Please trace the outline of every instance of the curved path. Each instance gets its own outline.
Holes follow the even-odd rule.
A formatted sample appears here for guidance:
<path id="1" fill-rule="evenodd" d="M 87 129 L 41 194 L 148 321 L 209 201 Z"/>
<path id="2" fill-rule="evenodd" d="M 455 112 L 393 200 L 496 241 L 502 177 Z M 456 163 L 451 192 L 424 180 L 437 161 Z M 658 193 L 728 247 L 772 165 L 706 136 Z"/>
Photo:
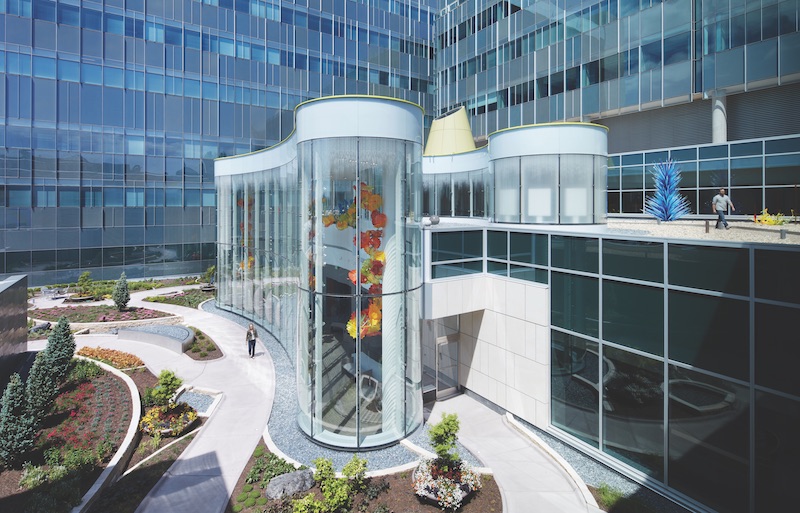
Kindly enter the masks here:
<path id="1" fill-rule="evenodd" d="M 268 436 L 267 425 L 275 392 L 274 366 L 270 356 L 260 344 L 255 359 L 248 358 L 244 328 L 235 322 L 201 310 L 166 304 L 155 305 L 141 300 L 153 291 L 132 293 L 129 305 L 163 310 L 183 316 L 186 325 L 197 327 L 209 335 L 223 351 L 225 357 L 213 361 L 201 362 L 148 343 L 120 340 L 114 335 L 85 335 L 76 337 L 77 346 L 97 346 L 117 349 L 136 354 L 155 375 L 166 369 L 172 370 L 188 385 L 224 392 L 223 398 L 200 432 L 139 506 L 135 513 L 222 513 L 258 441 Z M 505 418 L 467 395 L 436 403 L 430 417 L 435 422 L 442 412 L 457 413 L 461 419 L 460 442 L 493 471 L 502 493 L 504 513 L 525 513 L 534 510 L 568 513 L 593 513 L 599 511 L 580 480 L 565 463 L 560 463 Z M 37 300 L 37 307 L 56 306 L 50 299 Z M 30 349 L 43 349 L 44 342 L 29 343 Z M 159 293 L 191 287 L 158 288 Z"/>

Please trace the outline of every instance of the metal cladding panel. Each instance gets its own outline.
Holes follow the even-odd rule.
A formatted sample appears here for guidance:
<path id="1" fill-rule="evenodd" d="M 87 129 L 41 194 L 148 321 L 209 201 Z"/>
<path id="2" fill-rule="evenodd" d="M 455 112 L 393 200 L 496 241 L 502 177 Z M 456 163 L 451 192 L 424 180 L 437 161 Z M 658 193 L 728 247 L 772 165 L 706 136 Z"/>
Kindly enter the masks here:
<path id="1" fill-rule="evenodd" d="M 214 168 L 215 176 L 223 176 L 256 172 L 273 169 L 289 163 L 295 160 L 297 147 L 295 134 L 294 134 L 278 145 L 252 153 L 237 156 L 221 158 L 215 160 Z"/>
<path id="2" fill-rule="evenodd" d="M 456 173 L 474 171 L 487 171 L 489 158 L 486 146 L 481 149 L 467 153 L 442 156 L 423 157 L 423 174 Z"/>
<path id="3" fill-rule="evenodd" d="M 310 101 L 298 106 L 296 113 L 296 129 L 297 143 L 317 139 L 343 137 L 371 137 L 404 140 L 422 144 L 423 111 L 420 107 L 412 103 L 386 98 L 362 96 L 328 97 Z"/>
<path id="4" fill-rule="evenodd" d="M 712 106 L 710 101 L 704 100 L 691 103 L 602 119 L 600 122 L 609 128 L 608 149 L 611 154 L 712 143 L 712 130 L 711 126 Z"/>
<path id="5" fill-rule="evenodd" d="M 504 130 L 489 135 L 489 154 L 491 160 L 518 156 L 564 154 L 607 155 L 608 149 L 608 138 L 606 126 L 586 123 L 552 123 L 554 124 L 534 125 Z"/>
<path id="6" fill-rule="evenodd" d="M 728 124 L 728 140 L 734 140 L 752 139 L 795 134 L 800 133 L 800 83 L 785 86 L 772 88 L 729 96 L 727 100 Z"/>

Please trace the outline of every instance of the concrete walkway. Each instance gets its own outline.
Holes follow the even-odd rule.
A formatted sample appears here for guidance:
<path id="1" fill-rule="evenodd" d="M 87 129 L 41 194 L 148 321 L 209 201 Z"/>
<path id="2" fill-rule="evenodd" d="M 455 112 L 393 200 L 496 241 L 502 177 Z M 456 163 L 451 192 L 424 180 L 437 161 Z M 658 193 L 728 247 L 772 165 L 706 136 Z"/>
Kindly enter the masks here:
<path id="1" fill-rule="evenodd" d="M 459 441 L 486 466 L 490 468 L 501 491 L 504 513 L 526 513 L 533 511 L 568 513 L 592 513 L 601 511 L 589 497 L 587 489 L 584 494 L 585 485 L 549 454 L 509 423 L 506 417 L 495 412 L 469 396 L 460 395 L 434 404 L 429 422 L 438 422 L 443 413 L 457 413 L 460 422 Z"/>
<path id="2" fill-rule="evenodd" d="M 76 337 L 77 346 L 107 347 L 137 354 L 155 375 L 165 368 L 174 371 L 186 384 L 223 392 L 223 399 L 197 436 L 138 507 L 135 513 L 223 513 L 238 479 L 258 442 L 267 432 L 267 424 L 275 392 L 274 367 L 270 356 L 260 344 L 254 359 L 248 357 L 245 339 L 245 328 L 231 321 L 201 310 L 166 304 L 145 303 L 141 300 L 154 292 L 138 292 L 131 295 L 130 306 L 155 308 L 183 316 L 186 325 L 197 327 L 209 335 L 223 351 L 225 357 L 216 361 L 201 362 L 145 342 L 118 340 L 115 335 L 85 335 Z M 437 422 L 443 412 L 459 414 L 460 424 L 459 441 L 492 471 L 503 495 L 503 513 L 527 513 L 534 510 L 563 513 L 594 513 L 599 511 L 581 488 L 582 483 L 543 449 L 512 426 L 507 419 L 470 397 L 461 395 L 435 404 L 430 417 L 431 422 Z M 55 301 L 36 298 L 37 307 L 57 306 Z M 29 343 L 29 349 L 42 349 L 45 342 Z M 170 289 L 158 289 L 159 293 L 188 288 L 177 287 Z"/>

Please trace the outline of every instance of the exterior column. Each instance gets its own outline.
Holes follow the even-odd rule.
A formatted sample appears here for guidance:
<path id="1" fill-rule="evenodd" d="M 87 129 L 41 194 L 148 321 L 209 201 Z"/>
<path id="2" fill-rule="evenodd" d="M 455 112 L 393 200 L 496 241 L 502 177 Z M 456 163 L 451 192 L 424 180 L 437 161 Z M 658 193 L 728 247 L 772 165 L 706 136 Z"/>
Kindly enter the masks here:
<path id="1" fill-rule="evenodd" d="M 722 143 L 727 142 L 727 111 L 726 98 L 724 94 L 715 94 L 712 98 L 712 143 Z"/>

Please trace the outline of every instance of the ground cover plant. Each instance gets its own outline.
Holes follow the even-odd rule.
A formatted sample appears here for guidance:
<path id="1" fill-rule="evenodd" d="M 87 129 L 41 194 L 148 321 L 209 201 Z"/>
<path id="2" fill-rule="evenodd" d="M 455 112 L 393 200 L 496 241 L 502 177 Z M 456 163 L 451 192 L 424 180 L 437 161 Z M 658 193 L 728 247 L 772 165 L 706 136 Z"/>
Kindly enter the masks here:
<path id="1" fill-rule="evenodd" d="M 205 291 L 198 289 L 187 289 L 173 295 L 173 294 L 162 296 L 151 296 L 144 299 L 146 301 L 158 303 L 172 304 L 180 306 L 184 306 L 190 308 L 197 308 L 199 304 L 209 299 L 214 299 L 214 291 Z"/>
<path id="2" fill-rule="evenodd" d="M 295 470 L 293 466 L 268 451 L 264 443 L 259 443 L 239 479 L 226 508 L 226 513 L 299 513 L 312 510 L 314 501 L 325 505 L 325 496 L 320 481 L 309 492 L 313 497 L 302 502 L 296 502 L 308 493 L 280 500 L 268 500 L 263 492 L 272 477 Z M 407 471 L 380 477 L 361 477 L 361 482 L 357 482 L 362 466 L 359 462 L 353 464 L 351 477 L 355 482 L 351 483 L 349 505 L 345 502 L 341 503 L 342 507 L 339 511 L 357 513 L 441 513 L 442 509 L 435 504 L 418 500 L 411 485 L 411 472 Z M 462 505 L 458 511 L 462 513 L 502 513 L 502 500 L 499 489 L 491 476 L 483 476 L 483 488 Z M 341 484 L 328 489 L 329 498 L 343 497 L 333 492 L 342 490 Z M 328 472 L 326 479 L 330 480 L 332 475 Z M 327 508 L 318 511 L 334 511 Z M 333 505 L 333 500 L 327 505 Z"/>
<path id="3" fill-rule="evenodd" d="M 90 347 L 86 346 L 79 349 L 77 353 L 78 355 L 97 360 L 112 366 L 118 369 L 130 369 L 144 366 L 144 362 L 140 358 L 135 355 L 128 353 L 112 349 L 96 347 Z"/>
<path id="4" fill-rule="evenodd" d="M 213 340 L 200 329 L 190 326 L 189 329 L 193 330 L 195 337 L 193 342 L 184 353 L 186 354 L 195 360 L 211 360 L 219 358 L 223 356 L 222 352 Z"/>
<path id="5" fill-rule="evenodd" d="M 131 308 L 120 312 L 115 306 L 105 305 L 76 305 L 61 307 L 29 309 L 29 316 L 36 319 L 53 322 L 62 316 L 67 317 L 70 323 L 107 322 L 152 319 L 170 316 L 173 314 L 145 308 Z"/>
<path id="6" fill-rule="evenodd" d="M 627 497 L 620 491 L 602 482 L 598 487 L 588 487 L 601 510 L 613 513 L 655 513 L 655 510 L 644 503 L 636 497 Z"/>

